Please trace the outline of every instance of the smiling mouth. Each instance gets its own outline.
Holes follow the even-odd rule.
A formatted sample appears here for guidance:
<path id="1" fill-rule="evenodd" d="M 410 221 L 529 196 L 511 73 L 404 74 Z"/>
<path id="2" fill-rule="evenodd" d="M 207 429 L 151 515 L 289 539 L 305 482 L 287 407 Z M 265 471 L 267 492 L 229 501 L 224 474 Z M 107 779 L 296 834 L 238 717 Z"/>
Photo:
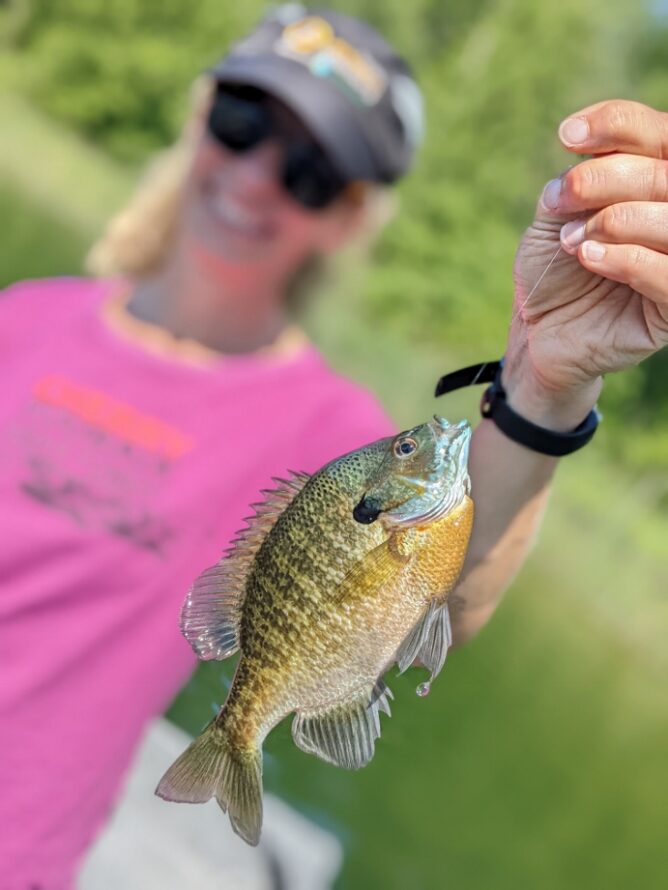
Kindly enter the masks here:
<path id="1" fill-rule="evenodd" d="M 267 240 L 273 236 L 274 228 L 267 220 L 264 215 L 258 213 L 227 193 L 227 188 L 215 182 L 211 182 L 205 190 L 204 197 L 208 208 L 214 217 L 228 229 L 244 236 L 259 240 Z"/>
<path id="2" fill-rule="evenodd" d="M 261 240 L 269 239 L 270 228 L 264 221 L 260 220 L 252 213 L 226 198 L 210 195 L 207 202 L 212 214 L 229 229 L 246 236 Z"/>

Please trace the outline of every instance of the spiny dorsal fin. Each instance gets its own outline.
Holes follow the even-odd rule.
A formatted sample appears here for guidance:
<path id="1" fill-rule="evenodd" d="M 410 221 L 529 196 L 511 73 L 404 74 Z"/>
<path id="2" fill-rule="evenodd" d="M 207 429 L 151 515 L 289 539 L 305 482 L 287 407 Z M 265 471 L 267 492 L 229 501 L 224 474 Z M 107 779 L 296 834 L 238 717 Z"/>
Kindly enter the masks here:
<path id="1" fill-rule="evenodd" d="M 291 472 L 289 480 L 274 478 L 278 488 L 263 490 L 264 500 L 252 505 L 255 514 L 245 519 L 247 526 L 239 532 L 219 562 L 206 570 L 199 576 L 188 593 L 181 612 L 181 630 L 200 660 L 225 659 L 239 649 L 238 629 L 248 571 L 264 539 L 281 514 L 303 488 L 310 477 L 308 474 Z"/>
<path id="2" fill-rule="evenodd" d="M 292 733 L 295 744 L 307 753 L 311 753 L 330 763 L 349 769 L 357 769 L 363 767 L 372 759 L 376 740 L 380 735 L 380 711 L 390 715 L 389 699 L 393 697 L 391 692 L 382 679 L 379 679 L 372 690 L 358 699 L 350 702 L 339 703 L 326 710 L 303 712 L 297 712 L 292 725 Z"/>

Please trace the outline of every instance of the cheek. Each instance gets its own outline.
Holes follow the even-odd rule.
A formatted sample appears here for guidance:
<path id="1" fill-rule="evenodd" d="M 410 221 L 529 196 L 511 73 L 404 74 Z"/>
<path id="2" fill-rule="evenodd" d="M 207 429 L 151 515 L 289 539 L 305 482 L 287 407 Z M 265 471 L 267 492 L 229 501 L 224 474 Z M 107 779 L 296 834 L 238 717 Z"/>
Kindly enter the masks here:
<path id="1" fill-rule="evenodd" d="M 289 195 L 285 195 L 278 217 L 281 234 L 287 250 L 296 255 L 303 256 L 316 252 L 326 252 L 329 243 L 331 227 L 325 214 L 308 210 L 299 206 Z"/>
<path id="2" fill-rule="evenodd" d="M 193 185 L 200 183 L 213 173 L 227 168 L 232 164 L 236 156 L 231 152 L 204 135 L 201 140 L 190 167 L 189 181 Z"/>

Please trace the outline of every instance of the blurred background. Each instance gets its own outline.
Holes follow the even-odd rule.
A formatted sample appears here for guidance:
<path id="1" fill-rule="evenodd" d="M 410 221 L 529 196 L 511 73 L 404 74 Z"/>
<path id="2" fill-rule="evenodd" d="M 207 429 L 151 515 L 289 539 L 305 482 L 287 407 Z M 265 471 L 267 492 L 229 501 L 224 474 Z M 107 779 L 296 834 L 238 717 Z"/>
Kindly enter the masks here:
<path id="1" fill-rule="evenodd" d="M 346 854 L 338 888 L 591 888 L 664 887 L 668 866 L 668 670 L 668 351 L 606 382 L 600 405 L 605 419 L 592 446 L 562 463 L 540 542 L 490 625 L 469 645 L 453 653 L 427 701 L 414 695 L 420 671 L 390 680 L 397 702 L 371 767 L 351 775 L 297 751 L 284 724 L 268 739 L 265 786 L 341 838 Z M 496 0 L 338 0 L 328 5 L 371 21 L 413 62 L 427 101 L 428 138 L 413 172 L 399 187 L 401 209 L 376 246 L 371 264 L 353 263 L 308 313 L 308 330 L 334 366 L 375 390 L 403 428 L 423 420 L 436 410 L 450 418 L 476 418 L 480 390 L 433 400 L 430 394 L 438 375 L 463 364 L 498 357 L 503 350 L 511 303 L 513 254 L 543 183 L 573 161 L 557 145 L 556 127 L 565 115 L 602 98 L 628 96 L 668 110 L 668 1 Z M 23 278 L 80 273 L 82 257 L 112 211 L 121 205 L 150 156 L 176 136 L 186 111 L 188 86 L 195 76 L 256 22 L 266 7 L 260 2 L 105 0 L 0 0 L 0 200 L 4 222 L 0 250 L 0 285 Z M 230 665 L 206 665 L 180 695 L 168 716 L 187 731 L 198 732 L 232 672 Z"/>

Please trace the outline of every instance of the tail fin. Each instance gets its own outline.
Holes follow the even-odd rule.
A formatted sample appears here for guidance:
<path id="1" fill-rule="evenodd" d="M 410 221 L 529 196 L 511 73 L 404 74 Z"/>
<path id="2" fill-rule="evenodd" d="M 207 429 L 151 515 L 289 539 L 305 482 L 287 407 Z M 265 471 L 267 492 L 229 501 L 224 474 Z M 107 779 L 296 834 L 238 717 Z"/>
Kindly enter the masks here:
<path id="1" fill-rule="evenodd" d="M 255 747 L 245 750 L 235 748 L 229 743 L 224 729 L 214 719 L 172 765 L 162 778 L 156 790 L 156 794 L 166 800 L 179 802 L 202 803 L 215 796 L 223 811 L 228 811 L 233 830 L 249 844 L 255 846 L 259 840 L 262 822 L 262 760 L 261 749 Z"/>

